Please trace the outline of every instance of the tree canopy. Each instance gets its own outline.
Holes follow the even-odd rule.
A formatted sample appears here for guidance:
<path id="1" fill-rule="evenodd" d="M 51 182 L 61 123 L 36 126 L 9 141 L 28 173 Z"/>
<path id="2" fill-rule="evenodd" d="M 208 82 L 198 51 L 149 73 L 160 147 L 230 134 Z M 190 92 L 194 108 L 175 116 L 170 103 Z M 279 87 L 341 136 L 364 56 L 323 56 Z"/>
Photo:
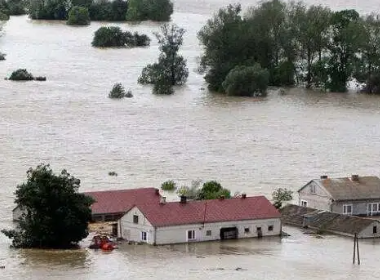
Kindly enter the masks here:
<path id="1" fill-rule="evenodd" d="M 88 8 L 83 7 L 79 6 L 73 6 L 70 11 L 67 22 L 68 25 L 86 25 L 90 24 L 90 18 Z"/>
<path id="2" fill-rule="evenodd" d="M 301 2 L 286 3 L 279 0 L 263 2 L 257 6 L 249 8 L 243 16 L 240 5 L 230 5 L 219 10 L 198 33 L 198 37 L 205 50 L 201 58 L 201 68 L 205 73 L 205 78 L 210 90 L 231 94 L 227 89 L 232 87 L 222 86 L 227 76 L 234 74 L 236 80 L 243 79 L 244 84 L 248 85 L 248 76 L 247 67 L 258 65 L 263 69 L 268 71 L 268 85 L 273 86 L 285 86 L 300 85 L 310 88 L 319 88 L 325 90 L 343 92 L 347 90 L 347 82 L 353 79 L 368 84 L 372 81 L 377 81 L 376 75 L 380 77 L 379 65 L 380 59 L 380 20 L 377 15 L 361 16 L 354 10 L 332 11 L 326 7 L 318 6 L 307 6 Z M 375 82 L 374 86 L 366 87 L 366 91 L 375 92 L 379 89 Z M 246 69 L 239 76 L 233 69 Z M 233 95 L 242 95 L 242 89 L 234 91 Z"/>
<path id="3" fill-rule="evenodd" d="M 97 47 L 140 47 L 149 46 L 150 42 L 150 38 L 144 34 L 140 34 L 136 32 L 132 34 L 131 32 L 127 31 L 123 32 L 119 27 L 115 26 L 111 26 L 107 27 L 101 27 L 95 32 L 94 37 L 92 42 L 92 46 Z"/>
<path id="4" fill-rule="evenodd" d="M 169 21 L 171 16 L 173 12 L 173 3 L 169 0 L 128 0 L 128 8 L 126 18 L 129 21 L 143 21 L 147 20 L 158 21 Z"/>
<path id="5" fill-rule="evenodd" d="M 189 72 L 186 66 L 186 61 L 178 52 L 183 42 L 183 37 L 185 30 L 175 25 L 164 24 L 161 28 L 161 33 L 154 33 L 159 43 L 159 48 L 161 52 L 156 63 L 147 65 L 142 71 L 142 73 L 138 80 L 139 83 L 144 84 L 154 84 L 153 92 L 159 94 L 169 94 L 173 93 L 172 86 L 185 84 L 187 80 Z"/>
<path id="6" fill-rule="evenodd" d="M 278 209 L 282 207 L 283 203 L 286 202 L 291 201 L 293 198 L 293 193 L 292 191 L 285 188 L 277 188 L 272 194 L 273 205 Z"/>
<path id="7" fill-rule="evenodd" d="M 227 189 L 222 187 L 220 183 L 216 181 L 208 181 L 202 184 L 201 185 L 202 180 L 196 180 L 192 182 L 191 186 L 181 186 L 177 191 L 178 195 L 183 195 L 191 199 L 196 200 L 200 200 L 217 199 L 222 197 L 225 198 L 231 198 L 231 191 Z"/>
<path id="8" fill-rule="evenodd" d="M 69 174 L 66 170 L 62 170 L 60 174 L 55 175 L 49 165 L 39 165 L 35 169 L 31 168 L 27 171 L 27 181 L 17 186 L 15 203 L 23 212 L 16 230 L 1 230 L 5 235 L 12 239 L 12 243 L 14 247 L 32 248 L 70 248 L 88 235 L 88 223 L 91 219 L 91 211 L 90 207 L 93 202 L 92 198 L 78 192 L 80 185 L 80 180 Z"/>

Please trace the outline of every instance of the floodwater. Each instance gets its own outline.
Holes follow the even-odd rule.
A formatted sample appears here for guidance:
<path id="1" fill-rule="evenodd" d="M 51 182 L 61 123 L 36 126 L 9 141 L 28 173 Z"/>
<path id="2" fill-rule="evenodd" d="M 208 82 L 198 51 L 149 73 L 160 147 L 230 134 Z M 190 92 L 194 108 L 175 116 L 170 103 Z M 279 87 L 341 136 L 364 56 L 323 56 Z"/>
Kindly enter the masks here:
<path id="1" fill-rule="evenodd" d="M 332 176 L 345 176 L 353 173 L 379 176 L 380 124 L 380 97 L 359 95 L 354 92 L 346 94 L 322 94 L 295 89 L 282 96 L 272 91 L 266 99 L 224 97 L 208 93 L 202 77 L 196 70 L 201 49 L 196 38 L 196 33 L 219 7 L 225 6 L 230 1 L 200 1 L 176 0 L 173 21 L 187 30 L 182 52 L 188 61 L 190 76 L 186 86 L 178 89 L 173 96 L 156 96 L 151 94 L 151 88 L 138 85 L 137 78 L 145 65 L 156 60 L 158 52 L 156 40 L 149 48 L 99 50 L 91 47 L 93 32 L 105 23 L 93 23 L 87 27 L 69 27 L 62 22 L 32 21 L 25 17 L 13 17 L 4 26 L 4 33 L 0 40 L 0 50 L 7 53 L 7 60 L 0 63 L 0 179 L 0 228 L 10 227 L 15 187 L 24 180 L 26 170 L 42 162 L 50 163 L 55 171 L 65 168 L 82 181 L 82 191 L 151 186 L 158 187 L 163 180 L 174 179 L 185 185 L 193 179 L 217 180 L 233 191 L 244 191 L 250 195 L 263 194 L 269 196 L 276 187 L 285 187 L 296 190 L 309 180 L 324 174 Z M 131 246 L 126 245 L 111 253 L 96 252 L 87 250 L 63 251 L 11 250 L 7 238 L 0 236 L 0 253 L 1 279 L 173 279 L 377 279 L 379 271 L 380 245 L 373 241 L 361 241 L 362 266 L 352 266 L 352 240 L 334 236 L 318 239 L 291 228 L 285 228 L 293 236 L 283 239 L 270 239 L 184 245 L 163 247 Z M 332 9 L 353 8 L 365 13 L 380 10 L 380 1 L 340 1 L 314 0 L 307 3 L 329 5 Z M 25 68 L 36 75 L 47 76 L 47 82 L 13 83 L 2 79 L 18 68 Z M 107 98 L 108 93 L 115 82 L 121 82 L 133 91 L 134 98 L 115 101 Z M 150 34 L 160 28 L 156 23 L 131 24 L 119 23 L 123 29 Z M 108 171 L 117 171 L 118 177 L 108 177 Z M 243 0 L 244 7 L 256 1 Z"/>

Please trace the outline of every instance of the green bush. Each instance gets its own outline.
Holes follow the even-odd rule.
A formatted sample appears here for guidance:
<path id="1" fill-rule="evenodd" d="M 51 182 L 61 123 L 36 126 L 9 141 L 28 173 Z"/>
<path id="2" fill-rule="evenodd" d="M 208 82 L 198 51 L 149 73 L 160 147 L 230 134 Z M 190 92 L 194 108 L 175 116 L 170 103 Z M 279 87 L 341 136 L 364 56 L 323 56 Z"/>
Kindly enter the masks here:
<path id="1" fill-rule="evenodd" d="M 5 21 L 9 20 L 9 15 L 1 11 L 0 12 L 0 21 Z"/>
<path id="2" fill-rule="evenodd" d="M 70 25 L 89 25 L 90 23 L 90 19 L 89 12 L 87 8 L 78 6 L 73 6 L 75 7 L 72 7 L 69 13 L 67 24 Z"/>
<path id="3" fill-rule="evenodd" d="M 172 180 L 168 180 L 168 181 L 163 182 L 161 186 L 161 189 L 165 191 L 174 191 L 178 188 L 177 187 L 176 183 Z"/>
<path id="4" fill-rule="evenodd" d="M 129 21 L 143 21 L 147 20 L 158 21 L 170 21 L 170 17 L 173 12 L 173 3 L 169 0 L 129 0 L 128 4 L 128 8 L 126 18 Z"/>
<path id="5" fill-rule="evenodd" d="M 109 94 L 109 98 L 114 99 L 120 99 L 125 97 L 129 98 L 133 97 L 132 93 L 131 91 L 127 91 L 127 93 L 121 83 L 118 83 L 114 85 L 110 93 Z"/>
<path id="6" fill-rule="evenodd" d="M 116 0 L 112 1 L 99 1 L 92 3 L 90 7 L 89 8 L 90 16 L 91 20 L 96 21 L 125 21 L 125 17 L 127 12 L 128 6 L 127 2 L 122 0 Z"/>
<path id="7" fill-rule="evenodd" d="M 141 35 L 136 32 L 133 34 L 128 31 L 124 32 L 118 27 L 100 27 L 96 32 L 92 44 L 95 47 L 123 47 L 127 46 L 130 47 L 134 47 L 149 46 L 150 42 L 150 38 L 144 34 Z"/>
<path id="8" fill-rule="evenodd" d="M 30 1 L 28 9 L 30 18 L 34 19 L 45 20 L 67 20 L 68 16 L 69 9 L 71 8 L 71 5 L 67 5 L 67 2 L 63 0 L 52 0 L 48 1 L 40 0 L 34 0 Z"/>
<path id="9" fill-rule="evenodd" d="M 269 74 L 266 69 L 262 69 L 258 63 L 253 66 L 248 67 L 246 66 L 237 66 L 230 71 L 227 75 L 222 85 L 225 91 L 228 95 L 243 96 L 254 96 L 259 95 L 261 96 L 266 94 L 266 90 L 268 86 L 269 80 Z"/>
<path id="10" fill-rule="evenodd" d="M 32 74 L 30 73 L 25 69 L 19 69 L 13 72 L 12 73 L 9 79 L 9 80 L 18 81 L 29 81 L 34 80 L 34 78 Z"/>

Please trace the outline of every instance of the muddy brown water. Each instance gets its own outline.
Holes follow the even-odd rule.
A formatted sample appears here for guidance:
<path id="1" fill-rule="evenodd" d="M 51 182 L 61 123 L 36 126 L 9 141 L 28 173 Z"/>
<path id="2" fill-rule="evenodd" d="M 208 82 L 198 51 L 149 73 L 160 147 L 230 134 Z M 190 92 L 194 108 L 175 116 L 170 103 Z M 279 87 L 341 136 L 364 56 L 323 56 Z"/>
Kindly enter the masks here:
<path id="1" fill-rule="evenodd" d="M 230 1 L 198 1 L 176 0 L 173 21 L 187 30 L 182 54 L 188 59 L 190 75 L 187 85 L 177 90 L 174 96 L 153 96 L 149 88 L 138 85 L 136 81 L 142 67 L 156 59 L 158 53 L 156 40 L 150 48 L 101 50 L 90 47 L 93 32 L 105 23 L 93 23 L 89 26 L 77 28 L 66 26 L 63 22 L 33 21 L 24 16 L 11 18 L 4 26 L 4 33 L 0 40 L 0 49 L 9 55 L 0 67 L 0 179 L 0 227 L 10 227 L 15 186 L 25 179 L 25 170 L 41 162 L 50 163 L 55 170 L 65 168 L 82 180 L 82 190 L 92 190 L 157 186 L 166 179 L 174 179 L 184 184 L 198 178 L 206 180 L 215 179 L 234 191 L 244 191 L 250 195 L 261 194 L 269 196 L 276 187 L 285 187 L 296 190 L 310 179 L 325 174 L 332 176 L 345 176 L 353 173 L 379 176 L 380 124 L 380 97 L 355 94 L 321 94 L 294 89 L 282 96 L 272 91 L 266 99 L 235 98 L 213 95 L 202 89 L 206 87 L 201 75 L 195 72 L 201 49 L 195 35 L 214 11 Z M 122 245 L 118 250 L 108 253 L 87 250 L 65 251 L 11 250 L 7 238 L 0 236 L 0 253 L 1 279 L 197 279 L 378 279 L 379 244 L 372 240 L 361 243 L 362 266 L 351 265 L 352 240 L 333 236 L 318 239 L 291 228 L 285 228 L 292 236 L 284 239 L 270 239 L 155 247 Z M 380 9 L 380 1 L 323 1 L 309 2 L 327 5 L 333 8 L 352 8 L 368 13 Z M 36 75 L 48 76 L 47 82 L 15 83 L 1 80 L 19 67 L 26 68 Z M 121 82 L 135 94 L 133 99 L 114 101 L 106 97 L 115 82 Z M 160 27 L 154 23 L 131 25 L 120 23 L 122 28 L 151 34 Z M 109 171 L 118 172 L 117 178 L 108 176 Z M 243 1 L 243 7 L 247 6 L 252 1 Z"/>

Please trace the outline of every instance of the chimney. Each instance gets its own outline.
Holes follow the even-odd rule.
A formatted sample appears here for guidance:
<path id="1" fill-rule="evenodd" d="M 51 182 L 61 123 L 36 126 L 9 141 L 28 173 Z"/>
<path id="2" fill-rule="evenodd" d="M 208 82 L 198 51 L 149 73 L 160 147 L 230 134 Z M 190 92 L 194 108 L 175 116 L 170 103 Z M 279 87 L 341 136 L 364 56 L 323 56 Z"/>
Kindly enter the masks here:
<path id="1" fill-rule="evenodd" d="M 351 180 L 353 181 L 357 181 L 355 182 L 359 181 L 359 175 L 355 174 L 353 174 L 352 176 L 351 174 Z"/>
<path id="2" fill-rule="evenodd" d="M 186 204 L 187 200 L 187 197 L 185 195 L 181 195 L 180 198 L 180 203 L 182 204 Z"/>
<path id="3" fill-rule="evenodd" d="M 222 194 L 219 199 L 222 200 L 226 199 L 225 198 L 224 194 L 223 196 Z"/>
<path id="4" fill-rule="evenodd" d="M 328 176 L 327 175 L 324 175 L 320 176 L 320 179 L 325 180 L 323 179 L 328 179 Z"/>
<path id="5" fill-rule="evenodd" d="M 241 198 L 244 199 L 247 197 L 245 193 L 242 193 Z"/>
<path id="6" fill-rule="evenodd" d="M 162 196 L 160 198 L 160 204 L 165 204 L 166 202 L 166 197 Z"/>
<path id="7" fill-rule="evenodd" d="M 160 194 L 159 188 L 158 190 L 156 187 L 155 192 L 155 194 L 158 195 Z"/>

